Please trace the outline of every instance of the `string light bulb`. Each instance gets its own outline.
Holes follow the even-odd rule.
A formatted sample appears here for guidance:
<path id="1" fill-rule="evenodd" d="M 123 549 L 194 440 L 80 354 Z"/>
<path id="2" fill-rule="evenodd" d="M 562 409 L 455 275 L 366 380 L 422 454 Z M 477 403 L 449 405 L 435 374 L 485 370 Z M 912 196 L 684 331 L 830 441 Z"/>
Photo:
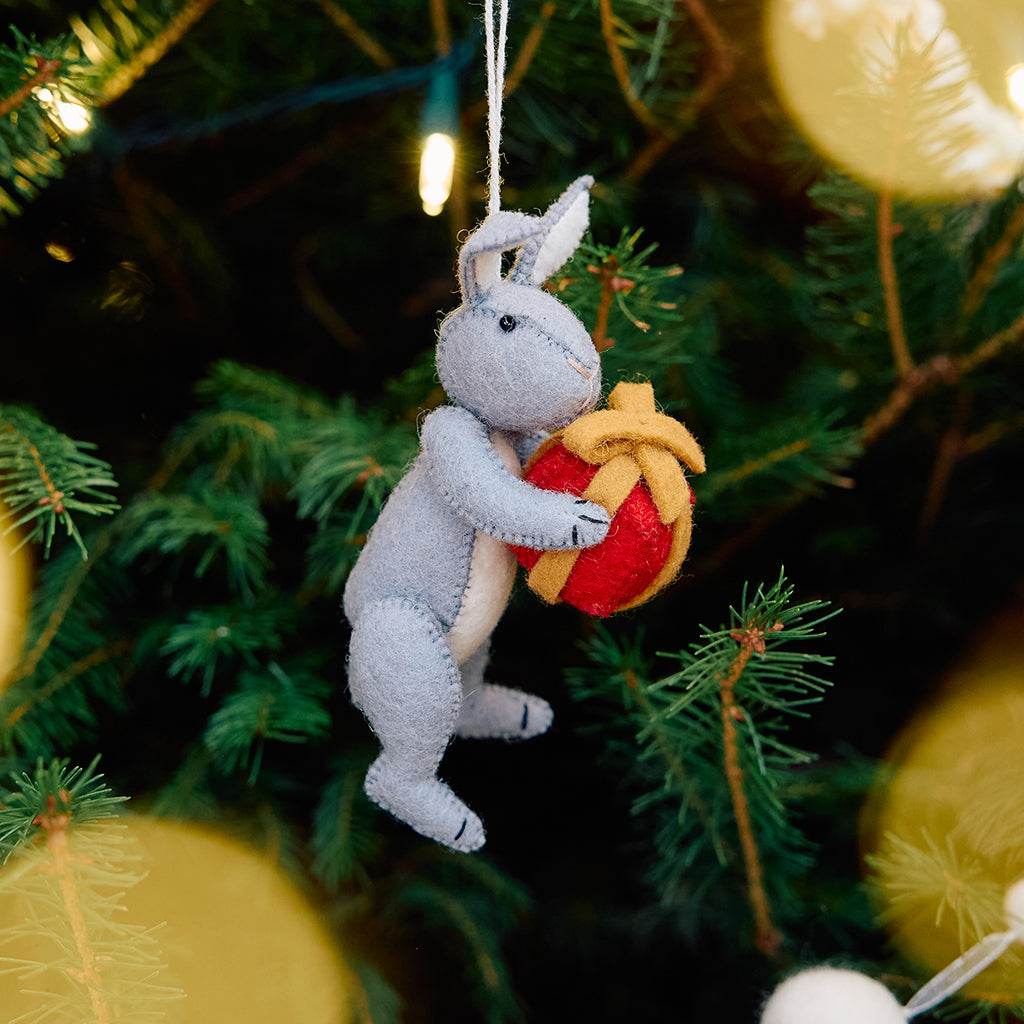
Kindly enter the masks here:
<path id="1" fill-rule="evenodd" d="M 1019 64 L 1009 69 L 1007 73 L 1007 88 L 1010 99 L 1023 116 L 1024 114 L 1024 64 Z"/>
<path id="2" fill-rule="evenodd" d="M 55 113 L 67 131 L 73 134 L 80 134 L 86 131 L 91 125 L 91 115 L 88 109 L 80 104 L 69 101 L 58 100 L 55 105 Z"/>
<path id="3" fill-rule="evenodd" d="M 422 112 L 420 127 L 421 136 L 419 190 L 425 214 L 435 217 L 441 213 L 450 194 L 453 183 L 459 120 L 457 67 L 451 62 L 439 64 L 430 81 Z"/>
<path id="4" fill-rule="evenodd" d="M 79 135 L 83 133 L 90 127 L 92 120 L 91 112 L 84 106 L 76 102 L 66 100 L 55 94 L 48 87 L 41 87 L 36 92 L 37 98 L 57 124 L 70 134 Z"/>
<path id="5" fill-rule="evenodd" d="M 453 139 L 445 133 L 436 132 L 428 135 L 423 144 L 421 152 L 419 192 L 425 214 L 436 216 L 441 213 L 450 194 L 453 181 L 455 158 L 455 144 Z"/>

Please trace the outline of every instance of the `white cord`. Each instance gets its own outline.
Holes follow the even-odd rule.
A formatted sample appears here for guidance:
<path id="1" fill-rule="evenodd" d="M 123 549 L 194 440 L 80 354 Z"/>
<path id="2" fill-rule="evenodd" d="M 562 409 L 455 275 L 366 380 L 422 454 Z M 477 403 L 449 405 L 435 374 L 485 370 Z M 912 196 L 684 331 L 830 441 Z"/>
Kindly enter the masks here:
<path id="1" fill-rule="evenodd" d="M 505 79 L 505 59 L 508 11 L 508 0 L 499 0 L 499 26 L 497 48 L 495 53 L 494 24 L 494 0 L 488 0 L 485 16 L 485 26 L 488 108 L 489 167 L 489 190 L 488 215 L 500 211 L 500 150 L 502 119 L 502 104 Z"/>
<path id="2" fill-rule="evenodd" d="M 1017 938 L 1013 930 L 1003 933 L 990 934 L 981 940 L 939 973 L 917 992 L 904 1008 L 904 1014 L 909 1019 L 932 1008 L 957 991 L 1003 954 Z"/>

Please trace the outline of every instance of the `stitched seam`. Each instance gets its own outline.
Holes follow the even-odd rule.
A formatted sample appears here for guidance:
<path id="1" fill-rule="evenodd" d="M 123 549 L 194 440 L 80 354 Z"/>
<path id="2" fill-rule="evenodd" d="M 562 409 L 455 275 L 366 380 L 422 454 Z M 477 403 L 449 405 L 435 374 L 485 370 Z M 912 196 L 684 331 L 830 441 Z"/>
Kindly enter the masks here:
<path id="1" fill-rule="evenodd" d="M 397 606 L 416 613 L 423 618 L 432 642 L 436 644 L 440 642 L 443 648 L 442 656 L 452 670 L 457 678 L 458 670 L 447 644 L 444 630 L 437 616 L 433 611 L 409 597 L 401 596 L 402 597 L 385 598 L 378 602 L 378 606 Z"/>
<path id="2" fill-rule="evenodd" d="M 436 479 L 431 472 L 430 477 L 442 498 L 457 515 L 472 526 L 509 545 L 548 550 L 563 550 L 572 548 L 571 542 L 562 543 L 550 542 L 544 537 L 538 534 L 517 534 L 501 528 L 493 519 L 483 520 L 477 525 L 467 506 L 462 502 L 453 490 L 447 487 L 437 487 Z M 489 443 L 483 451 L 484 457 L 498 464 L 503 472 L 508 472 L 493 445 Z M 479 422 L 471 412 L 459 406 L 451 406 L 450 408 L 465 412 Z"/>
<path id="3" fill-rule="evenodd" d="M 476 530 L 472 528 L 464 533 L 463 540 L 459 553 L 463 559 L 463 563 L 466 567 L 465 579 L 455 612 L 450 623 L 445 624 L 445 630 L 450 631 L 462 610 L 472 581 L 473 560 L 476 538 Z M 460 515 L 465 522 L 466 516 Z M 447 499 L 447 495 L 443 495 Z"/>
<path id="4" fill-rule="evenodd" d="M 534 319 L 517 313 L 513 310 L 501 310 L 492 306 L 479 306 L 472 312 L 487 315 L 491 318 L 506 314 L 515 316 L 517 320 L 530 326 L 544 341 L 564 358 L 585 359 L 586 353 L 580 355 L 561 342 L 552 334 L 540 326 Z M 438 362 L 442 361 L 447 342 L 444 321 L 439 328 L 437 354 Z M 514 331 L 509 333 L 510 343 L 514 335 Z M 580 323 L 581 329 L 585 331 L 585 327 Z"/>
<path id="5" fill-rule="evenodd" d="M 553 335 L 543 328 L 532 318 L 517 313 L 513 310 L 500 310 L 491 306 L 481 306 L 480 312 L 496 316 L 500 314 L 512 315 L 520 322 L 529 326 L 544 340 L 566 358 L 580 358 L 571 348 L 562 343 Z M 514 338 L 515 331 L 509 333 L 510 341 Z"/>
<path id="6" fill-rule="evenodd" d="M 541 536 L 536 534 L 518 534 L 499 529 L 493 522 L 488 521 L 479 526 L 480 530 L 508 545 L 525 547 L 546 550 L 559 550 L 572 548 L 571 544 L 560 545 L 556 543 L 549 542 Z M 459 516 L 466 521 L 472 523 L 469 513 L 457 501 L 453 493 L 445 489 L 441 491 L 442 496 Z"/>

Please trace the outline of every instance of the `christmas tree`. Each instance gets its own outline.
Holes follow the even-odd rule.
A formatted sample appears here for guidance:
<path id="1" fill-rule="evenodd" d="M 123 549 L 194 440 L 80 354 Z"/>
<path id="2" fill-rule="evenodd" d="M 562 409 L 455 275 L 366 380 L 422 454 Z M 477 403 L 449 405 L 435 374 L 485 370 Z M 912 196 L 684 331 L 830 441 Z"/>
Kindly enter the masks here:
<path id="1" fill-rule="evenodd" d="M 441 774 L 487 821 L 487 846 L 458 854 L 419 836 L 369 802 L 361 786 L 378 744 L 348 694 L 342 589 L 382 506 L 416 454 L 422 418 L 447 401 L 433 363 L 438 318 L 459 303 L 454 261 L 461 241 L 488 210 L 487 67 L 480 7 L 456 1 L 12 0 L 0 52 L 0 289 L 4 298 L 0 484 L 6 531 L 0 559 L 0 742 L 7 780 L 0 813 L 0 1003 L 12 1021 L 276 1020 L 406 1022 L 706 1017 L 756 1022 L 767 995 L 793 970 L 827 962 L 881 981 L 902 1005 L 950 961 L 1007 928 L 1004 892 L 1024 871 L 1024 802 L 1019 795 L 1021 458 L 1024 447 L 1024 18 L 1015 2 L 748 0 L 524 0 L 509 11 L 500 165 L 504 209 L 541 212 L 579 175 L 592 174 L 589 234 L 545 286 L 582 319 L 600 356 L 603 383 L 650 381 L 661 410 L 684 422 L 703 448 L 707 472 L 692 476 L 694 534 L 680 575 L 648 604 L 604 619 L 541 601 L 520 582 L 494 638 L 489 678 L 542 695 L 555 709 L 553 729 L 523 744 L 459 740 L 446 753 Z M 918 1019 L 1024 1020 L 1024 966 L 1013 941 L 985 973 Z"/>

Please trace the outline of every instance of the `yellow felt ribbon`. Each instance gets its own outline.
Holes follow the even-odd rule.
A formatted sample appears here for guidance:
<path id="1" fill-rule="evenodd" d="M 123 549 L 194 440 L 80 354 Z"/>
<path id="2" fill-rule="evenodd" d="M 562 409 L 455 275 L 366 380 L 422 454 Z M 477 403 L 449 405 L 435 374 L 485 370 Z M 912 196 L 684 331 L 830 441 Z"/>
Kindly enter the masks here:
<path id="1" fill-rule="evenodd" d="M 634 607 L 646 601 L 675 577 L 688 549 L 692 525 L 689 491 L 681 463 L 698 474 L 706 469 L 701 447 L 682 423 L 657 411 L 651 384 L 621 382 L 610 392 L 607 409 L 584 415 L 546 441 L 534 456 L 534 461 L 555 444 L 559 443 L 588 463 L 601 466 L 581 497 L 601 505 L 612 517 L 642 478 L 646 483 L 663 524 L 674 526 L 668 559 L 656 577 L 644 591 L 618 610 Z M 545 551 L 528 575 L 528 585 L 547 602 L 556 603 L 581 550 Z"/>

